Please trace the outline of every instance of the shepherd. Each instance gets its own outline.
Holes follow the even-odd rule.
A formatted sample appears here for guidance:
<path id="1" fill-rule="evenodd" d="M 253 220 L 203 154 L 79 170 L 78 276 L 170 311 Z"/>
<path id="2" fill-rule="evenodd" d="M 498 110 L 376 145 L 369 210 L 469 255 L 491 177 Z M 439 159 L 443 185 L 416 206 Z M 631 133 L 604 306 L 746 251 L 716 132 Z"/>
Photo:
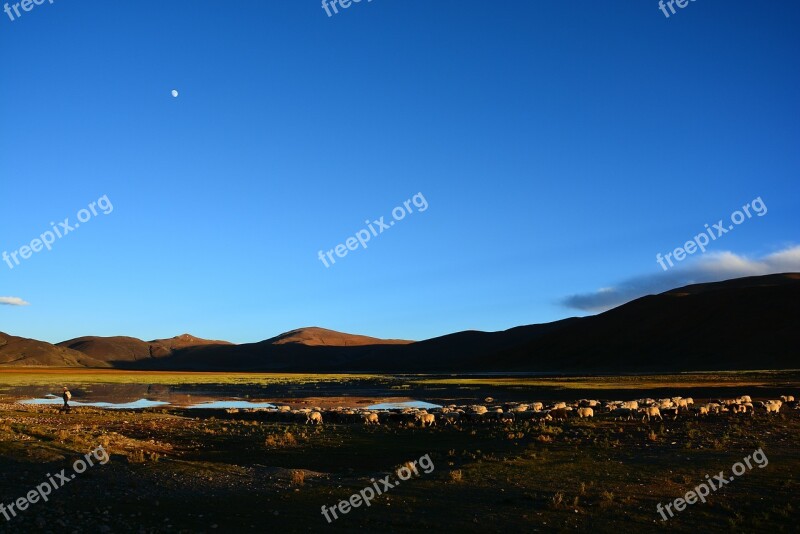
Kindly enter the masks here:
<path id="1" fill-rule="evenodd" d="M 64 385 L 62 396 L 64 404 L 61 410 L 67 412 L 68 414 L 71 410 L 71 409 L 68 403 L 71 398 L 71 393 L 68 388 Z"/>

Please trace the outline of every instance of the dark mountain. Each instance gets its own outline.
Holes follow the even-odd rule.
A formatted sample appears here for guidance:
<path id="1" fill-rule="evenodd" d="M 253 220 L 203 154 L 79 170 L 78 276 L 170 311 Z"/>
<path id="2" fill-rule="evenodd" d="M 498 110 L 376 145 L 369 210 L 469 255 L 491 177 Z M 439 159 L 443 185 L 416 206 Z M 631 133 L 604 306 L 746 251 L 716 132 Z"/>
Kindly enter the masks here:
<path id="1" fill-rule="evenodd" d="M 107 365 L 128 369 L 214 370 L 227 371 L 364 372 L 416 373 L 511 372 L 626 373 L 706 370 L 784 369 L 800 367 L 800 273 L 788 273 L 688 286 L 656 295 L 646 296 L 598 315 L 543 324 L 523 326 L 500 332 L 464 331 L 419 342 L 384 340 L 314 328 L 299 329 L 261 342 L 238 345 L 202 340 L 190 336 L 147 342 L 130 338 L 78 338 L 58 345 L 85 353 L 93 359 L 71 365 Z"/>
<path id="2" fill-rule="evenodd" d="M 60 347 L 44 342 L 27 338 L 13 336 L 0 332 L 0 366 L 7 366 L 22 367 L 26 366 L 41 367 L 111 367 L 104 361 L 95 359 L 88 355 L 78 351 Z"/>
<path id="3" fill-rule="evenodd" d="M 107 337 L 87 336 L 58 343 L 57 346 L 75 350 L 102 361 L 116 364 L 124 362 L 139 362 L 150 359 L 167 357 L 178 351 L 191 347 L 211 345 L 231 345 L 225 341 L 214 341 L 197 338 L 188 334 L 184 334 L 173 338 L 145 341 L 136 338 L 121 336 Z"/>
<path id="4" fill-rule="evenodd" d="M 413 343 L 412 341 L 388 339 L 388 340 L 359 335 L 347 334 L 317 327 L 307 327 L 288 332 L 262 342 L 270 345 L 295 344 L 300 344 L 308 346 L 336 346 L 340 347 L 351 346 L 378 345 L 397 344 L 406 344 Z"/>
<path id="5" fill-rule="evenodd" d="M 800 274 L 792 273 L 738 279 L 722 282 L 692 285 L 653 296 L 646 296 L 598 315 L 581 319 L 556 332 L 548 333 L 531 342 L 497 353 L 497 363 L 505 369 L 524 369 L 532 365 L 542 370 L 629 372 L 695 370 L 794 369 L 800 367 Z"/>

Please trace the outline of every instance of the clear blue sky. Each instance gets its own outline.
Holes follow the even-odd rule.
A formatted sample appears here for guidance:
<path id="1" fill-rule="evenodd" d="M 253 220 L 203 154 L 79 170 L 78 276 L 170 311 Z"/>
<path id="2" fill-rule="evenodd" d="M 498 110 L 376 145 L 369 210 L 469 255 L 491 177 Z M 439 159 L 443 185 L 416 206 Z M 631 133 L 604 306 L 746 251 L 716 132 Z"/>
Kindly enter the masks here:
<path id="1" fill-rule="evenodd" d="M 654 254 L 669 251 L 759 195 L 770 209 L 766 216 L 749 220 L 708 248 L 756 259 L 797 245 L 800 222 L 800 4 L 789 0 L 772 2 L 699 0 L 666 19 L 655 2 L 373 0 L 356 4 L 329 19 L 318 0 L 53 1 L 35 7 L 13 22 L 0 11 L 0 192 L 0 252 L 17 250 L 62 220 L 107 194 L 114 212 L 99 215 L 12 269 L 0 262 L 0 296 L 20 298 L 30 306 L 0 305 L 0 331 L 54 342 L 82 335 L 129 335 L 149 339 L 184 333 L 239 342 L 257 341 L 297 327 L 314 325 L 373 336 L 421 339 L 464 329 L 496 330 L 586 313 L 566 306 L 563 299 L 639 278 L 663 276 Z M 429 204 L 327 269 L 318 257 L 393 208 L 420 191 Z"/>

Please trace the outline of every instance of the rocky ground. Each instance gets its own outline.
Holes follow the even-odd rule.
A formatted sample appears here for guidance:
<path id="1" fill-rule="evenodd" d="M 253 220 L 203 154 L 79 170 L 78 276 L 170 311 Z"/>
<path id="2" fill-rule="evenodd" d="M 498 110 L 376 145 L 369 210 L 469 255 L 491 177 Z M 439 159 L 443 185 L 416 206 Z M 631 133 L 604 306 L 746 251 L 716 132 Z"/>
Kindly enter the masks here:
<path id="1" fill-rule="evenodd" d="M 685 417 L 662 421 L 616 421 L 612 417 L 558 422 L 518 421 L 511 424 L 466 422 L 447 426 L 332 424 L 313 426 L 298 422 L 273 422 L 257 413 L 172 410 L 106 411 L 83 407 L 65 415 L 52 408 L 7 404 L 0 406 L 0 500 L 6 507 L 63 469 L 69 476 L 76 460 L 99 447 L 108 452 L 108 462 L 91 467 L 8 521 L 0 514 L 0 532 L 258 532 L 275 528 L 292 532 L 318 531 L 329 528 L 373 532 L 427 530 L 472 532 L 585 530 L 604 532 L 628 530 L 792 532 L 800 516 L 798 497 L 800 411 L 787 408 L 778 416 L 722 414 L 710 418 Z M 760 447 L 770 460 L 765 468 L 754 468 L 709 497 L 708 502 L 694 504 L 665 523 L 656 512 L 656 504 L 670 502 L 712 475 L 731 466 Z M 428 454 L 434 468 L 397 485 L 366 506 L 355 508 L 328 524 L 321 512 L 385 476 L 404 464 Z"/>

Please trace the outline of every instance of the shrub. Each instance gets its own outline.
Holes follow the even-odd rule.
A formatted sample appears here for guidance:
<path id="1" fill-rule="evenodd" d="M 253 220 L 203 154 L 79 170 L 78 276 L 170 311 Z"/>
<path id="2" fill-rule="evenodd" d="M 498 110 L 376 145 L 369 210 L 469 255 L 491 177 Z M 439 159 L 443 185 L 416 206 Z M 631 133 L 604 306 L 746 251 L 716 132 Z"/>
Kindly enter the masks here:
<path id="1" fill-rule="evenodd" d="M 272 448 L 291 447 L 296 446 L 298 442 L 294 435 L 289 432 L 284 433 L 286 434 L 271 434 L 266 437 L 265 442 L 265 446 Z"/>

